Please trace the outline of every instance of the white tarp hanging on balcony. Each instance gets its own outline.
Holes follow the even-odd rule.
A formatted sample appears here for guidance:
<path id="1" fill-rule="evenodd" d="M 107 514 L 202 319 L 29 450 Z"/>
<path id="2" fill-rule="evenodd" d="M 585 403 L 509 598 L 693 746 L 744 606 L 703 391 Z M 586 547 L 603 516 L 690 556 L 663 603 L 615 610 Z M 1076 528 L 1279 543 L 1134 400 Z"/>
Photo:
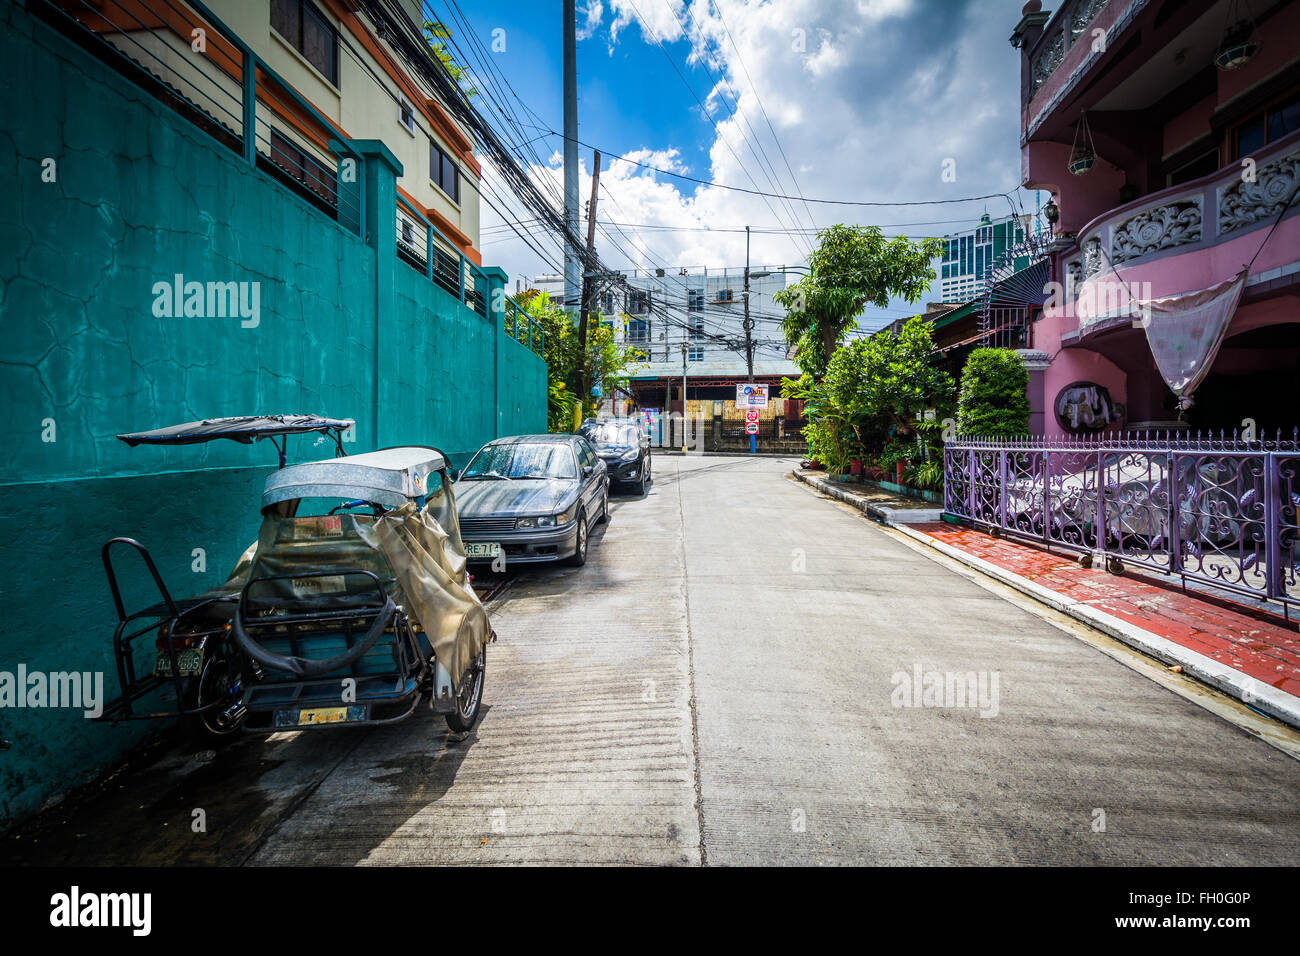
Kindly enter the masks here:
<path id="1" fill-rule="evenodd" d="M 1136 301 L 1140 316 L 1137 321 L 1144 327 L 1149 346 L 1158 369 L 1169 387 L 1178 398 L 1179 409 L 1186 409 L 1192 405 L 1191 396 L 1209 371 L 1239 302 L 1248 273 L 1243 270 L 1233 278 L 1203 290 L 1162 298 Z"/>

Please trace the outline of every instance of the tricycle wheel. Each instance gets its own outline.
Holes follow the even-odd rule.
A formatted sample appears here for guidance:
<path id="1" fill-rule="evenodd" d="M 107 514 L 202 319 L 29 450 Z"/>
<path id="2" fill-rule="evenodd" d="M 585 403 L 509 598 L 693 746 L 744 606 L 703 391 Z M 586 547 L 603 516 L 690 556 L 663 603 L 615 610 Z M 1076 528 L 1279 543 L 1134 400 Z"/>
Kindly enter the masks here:
<path id="1" fill-rule="evenodd" d="M 205 663 L 197 683 L 193 700 L 195 706 L 200 707 L 224 700 L 229 706 L 220 706 L 184 717 L 188 734 L 194 745 L 210 748 L 226 744 L 236 737 L 246 715 L 246 710 L 239 704 L 243 694 L 243 670 L 224 657 L 213 657 Z"/>
<path id="2" fill-rule="evenodd" d="M 481 648 L 470 670 L 470 679 L 462 681 L 460 691 L 457 695 L 455 711 L 444 716 L 450 730 L 457 733 L 463 733 L 471 730 L 478 718 L 481 706 L 485 672 L 485 648 Z"/>

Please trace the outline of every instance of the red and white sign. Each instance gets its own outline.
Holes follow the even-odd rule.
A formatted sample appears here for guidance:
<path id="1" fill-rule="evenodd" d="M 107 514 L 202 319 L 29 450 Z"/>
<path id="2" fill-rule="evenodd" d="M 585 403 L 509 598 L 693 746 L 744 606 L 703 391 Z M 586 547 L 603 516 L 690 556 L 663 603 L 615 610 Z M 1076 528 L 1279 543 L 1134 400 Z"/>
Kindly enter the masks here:
<path id="1" fill-rule="evenodd" d="M 759 421 L 759 409 L 747 409 L 745 415 L 745 419 L 747 423 L 755 423 Z"/>
<path id="2" fill-rule="evenodd" d="M 759 423 L 755 420 L 750 420 L 746 422 L 746 433 L 752 435 L 758 434 L 759 428 Z"/>
<path id="3" fill-rule="evenodd" d="M 736 408 L 766 408 L 768 401 L 768 384 L 744 383 L 737 384 L 736 403 Z"/>

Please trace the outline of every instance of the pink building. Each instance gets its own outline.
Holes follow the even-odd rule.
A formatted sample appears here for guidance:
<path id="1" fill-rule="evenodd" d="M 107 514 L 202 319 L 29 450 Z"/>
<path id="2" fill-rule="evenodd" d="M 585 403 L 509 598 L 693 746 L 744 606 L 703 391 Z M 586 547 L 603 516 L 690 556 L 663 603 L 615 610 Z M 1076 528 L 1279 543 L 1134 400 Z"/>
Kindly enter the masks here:
<path id="1" fill-rule="evenodd" d="M 1052 13 L 1030 0 L 1010 40 L 1022 55 L 1021 110 L 1022 184 L 1053 194 L 1045 211 L 1055 234 L 1048 253 L 1053 289 L 1027 332 L 1034 424 L 1050 435 L 1157 427 L 1290 429 L 1300 422 L 1300 201 L 1294 201 L 1300 170 L 1300 0 L 1073 0 Z"/>

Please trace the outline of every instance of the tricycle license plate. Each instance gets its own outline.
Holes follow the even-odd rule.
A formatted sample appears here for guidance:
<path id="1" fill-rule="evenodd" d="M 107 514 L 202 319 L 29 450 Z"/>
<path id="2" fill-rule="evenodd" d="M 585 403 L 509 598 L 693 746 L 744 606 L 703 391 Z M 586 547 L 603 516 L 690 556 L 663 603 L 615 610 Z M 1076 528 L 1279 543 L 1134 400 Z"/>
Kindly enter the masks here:
<path id="1" fill-rule="evenodd" d="M 176 656 L 180 677 L 192 677 L 200 675 L 202 661 L 202 651 L 196 649 L 178 650 Z M 170 654 L 165 650 L 159 650 L 155 663 L 154 674 L 159 677 L 172 677 Z"/>
<path id="2" fill-rule="evenodd" d="M 332 707 L 330 708 L 302 709 L 298 714 L 298 726 L 326 723 L 345 722 L 348 718 L 348 707 Z"/>
<path id="3" fill-rule="evenodd" d="M 475 542 L 465 544 L 466 554 L 466 558 L 496 558 L 500 556 L 501 544 L 494 542 Z"/>

